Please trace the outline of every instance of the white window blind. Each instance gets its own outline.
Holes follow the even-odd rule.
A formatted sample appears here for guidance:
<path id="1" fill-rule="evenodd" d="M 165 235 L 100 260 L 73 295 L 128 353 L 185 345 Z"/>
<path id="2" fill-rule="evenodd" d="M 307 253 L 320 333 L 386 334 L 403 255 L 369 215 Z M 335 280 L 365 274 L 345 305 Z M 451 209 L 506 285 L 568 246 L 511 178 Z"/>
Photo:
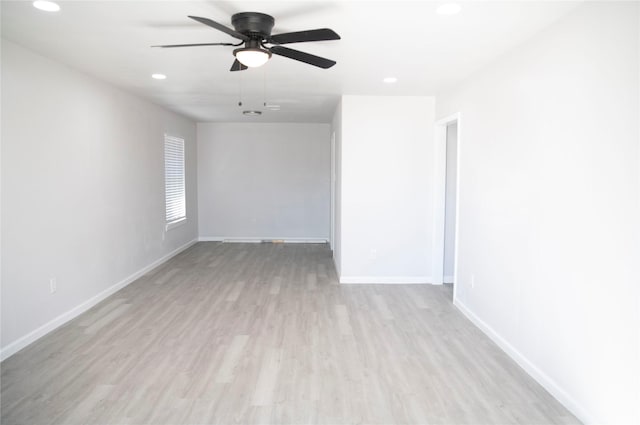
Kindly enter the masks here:
<path id="1" fill-rule="evenodd" d="M 184 220 L 186 216 L 185 185 L 184 144 L 184 140 L 180 138 L 165 135 L 165 192 L 166 220 L 167 224 L 178 222 Z"/>

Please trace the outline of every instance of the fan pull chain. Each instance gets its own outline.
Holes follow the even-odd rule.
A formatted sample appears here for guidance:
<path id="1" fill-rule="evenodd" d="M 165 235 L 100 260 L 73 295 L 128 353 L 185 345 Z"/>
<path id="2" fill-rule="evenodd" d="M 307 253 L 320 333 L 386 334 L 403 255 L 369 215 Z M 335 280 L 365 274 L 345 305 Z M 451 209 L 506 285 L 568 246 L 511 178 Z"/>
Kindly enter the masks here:
<path id="1" fill-rule="evenodd" d="M 242 73 L 239 73 L 239 97 L 238 106 L 241 107 L 242 107 Z"/>
<path id="2" fill-rule="evenodd" d="M 266 98 L 266 67 L 263 67 L 263 106 L 266 107 L 267 105 Z"/>

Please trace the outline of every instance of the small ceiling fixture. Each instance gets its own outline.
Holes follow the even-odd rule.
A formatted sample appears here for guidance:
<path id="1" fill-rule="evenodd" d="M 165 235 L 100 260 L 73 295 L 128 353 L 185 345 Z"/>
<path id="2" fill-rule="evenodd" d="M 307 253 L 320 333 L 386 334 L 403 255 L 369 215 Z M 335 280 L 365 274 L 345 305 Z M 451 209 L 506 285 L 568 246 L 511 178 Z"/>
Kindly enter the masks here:
<path id="1" fill-rule="evenodd" d="M 167 78 L 167 76 L 163 74 L 156 73 L 151 75 L 152 78 L 158 80 L 163 80 Z"/>
<path id="2" fill-rule="evenodd" d="M 38 9 L 41 10 L 49 12 L 56 12 L 60 10 L 60 6 L 56 3 L 52 1 L 41 0 L 37 0 L 33 2 L 33 6 Z"/>
<path id="3" fill-rule="evenodd" d="M 437 8 L 436 13 L 440 15 L 453 15 L 457 14 L 461 11 L 462 7 L 459 4 L 455 3 L 444 3 Z"/>
<path id="4" fill-rule="evenodd" d="M 259 116 L 263 113 L 261 111 L 257 110 L 247 110 L 243 111 L 243 114 L 247 116 Z"/>
<path id="5" fill-rule="evenodd" d="M 387 77 L 383 79 L 383 82 L 389 84 L 396 83 L 398 79 L 395 77 Z"/>

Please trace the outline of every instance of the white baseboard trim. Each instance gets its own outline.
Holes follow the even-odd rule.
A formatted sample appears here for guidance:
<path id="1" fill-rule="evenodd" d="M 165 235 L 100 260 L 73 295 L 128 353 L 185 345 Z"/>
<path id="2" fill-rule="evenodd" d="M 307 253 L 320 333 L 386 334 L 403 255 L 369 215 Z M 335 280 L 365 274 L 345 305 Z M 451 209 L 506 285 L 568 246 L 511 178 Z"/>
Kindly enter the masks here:
<path id="1" fill-rule="evenodd" d="M 340 276 L 339 280 L 341 284 L 432 284 L 432 278 L 428 276 L 356 276 Z"/>
<path id="2" fill-rule="evenodd" d="M 0 361 L 3 361 L 42 337 L 88 310 L 111 295 L 123 288 L 158 266 L 195 244 L 198 240 L 194 239 L 127 277 L 68 311 L 62 314 L 31 332 L 9 344 L 0 350 Z"/>
<path id="3" fill-rule="evenodd" d="M 443 283 L 451 284 L 454 283 L 454 276 L 444 276 L 443 279 Z"/>
<path id="4" fill-rule="evenodd" d="M 578 403 L 550 377 L 543 372 L 499 334 L 491 327 L 474 313 L 463 303 L 458 299 L 454 299 L 454 305 L 473 323 L 495 343 L 524 370 L 571 412 L 581 421 L 586 424 L 596 424 L 604 422 L 598 420 L 582 406 Z"/>
<path id="5" fill-rule="evenodd" d="M 275 237 L 233 237 L 201 236 L 197 239 L 200 241 L 210 241 L 230 243 L 261 243 L 265 242 L 282 243 L 292 243 L 315 244 L 323 244 L 328 243 L 328 239 L 316 238 L 297 238 Z"/>

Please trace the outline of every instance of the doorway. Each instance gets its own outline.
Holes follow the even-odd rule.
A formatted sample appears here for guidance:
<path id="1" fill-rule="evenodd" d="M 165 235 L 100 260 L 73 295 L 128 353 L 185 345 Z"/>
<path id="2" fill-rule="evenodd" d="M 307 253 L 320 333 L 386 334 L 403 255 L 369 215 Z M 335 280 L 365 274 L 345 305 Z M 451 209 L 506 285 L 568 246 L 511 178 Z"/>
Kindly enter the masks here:
<path id="1" fill-rule="evenodd" d="M 458 224 L 459 220 L 460 144 L 461 123 L 460 114 L 457 113 L 436 122 L 435 129 L 435 201 L 435 212 L 433 256 L 433 283 L 452 285 L 452 299 L 456 299 L 456 290 L 458 255 Z"/>
<path id="2" fill-rule="evenodd" d="M 336 185 L 336 151 L 336 136 L 335 132 L 332 132 L 330 146 L 330 193 L 330 234 L 329 236 L 330 248 L 335 251 L 335 207 Z"/>
<path id="3" fill-rule="evenodd" d="M 457 121 L 447 125 L 446 130 L 446 155 L 445 178 L 445 223 L 444 236 L 443 284 L 454 284 L 454 279 L 455 239 L 456 228 L 455 224 L 456 214 L 456 194 L 457 188 L 456 184 L 457 176 Z"/>

